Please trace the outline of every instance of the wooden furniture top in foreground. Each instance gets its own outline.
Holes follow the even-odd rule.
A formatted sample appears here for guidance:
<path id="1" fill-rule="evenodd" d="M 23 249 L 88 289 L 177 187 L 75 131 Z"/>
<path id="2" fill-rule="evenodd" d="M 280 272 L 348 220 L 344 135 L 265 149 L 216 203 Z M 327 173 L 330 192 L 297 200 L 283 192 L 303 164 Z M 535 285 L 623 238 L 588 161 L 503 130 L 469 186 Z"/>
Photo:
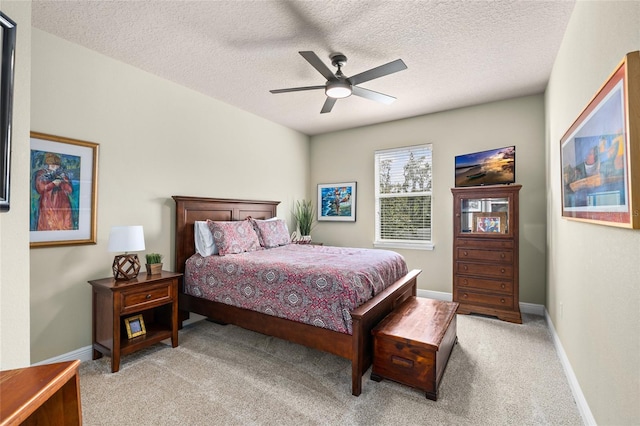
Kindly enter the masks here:
<path id="1" fill-rule="evenodd" d="M 455 316 L 458 303 L 418 297 L 413 297 L 405 301 L 402 305 L 389 315 L 373 330 L 373 334 L 381 334 L 390 339 L 402 343 L 418 342 L 423 346 L 432 350 L 438 350 L 439 345 L 448 329 L 450 323 Z"/>
<path id="2" fill-rule="evenodd" d="M 62 425 L 69 426 L 82 424 L 78 368 L 80 360 L 35 366 L 0 372 L 0 425 Z"/>

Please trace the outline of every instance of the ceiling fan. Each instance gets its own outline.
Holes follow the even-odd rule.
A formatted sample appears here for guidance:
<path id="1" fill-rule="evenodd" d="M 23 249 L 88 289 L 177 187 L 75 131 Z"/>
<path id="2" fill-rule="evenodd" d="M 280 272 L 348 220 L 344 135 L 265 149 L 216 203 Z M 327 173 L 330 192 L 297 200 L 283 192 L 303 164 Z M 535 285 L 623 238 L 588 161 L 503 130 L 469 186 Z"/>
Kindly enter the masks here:
<path id="1" fill-rule="evenodd" d="M 391 104 L 397 98 L 357 86 L 359 84 L 403 70 L 407 68 L 406 64 L 400 59 L 388 63 L 363 72 L 350 77 L 345 76 L 342 72 L 342 68 L 347 61 L 346 56 L 340 53 L 335 53 L 330 56 L 331 62 L 333 66 L 337 67 L 337 72 L 334 74 L 313 51 L 300 51 L 299 53 L 319 72 L 324 76 L 327 81 L 324 85 L 311 86 L 270 90 L 273 94 L 301 91 L 324 89 L 327 98 L 322 108 L 321 113 L 329 113 L 332 109 L 338 99 L 345 98 L 353 94 L 354 95 L 386 104 Z"/>

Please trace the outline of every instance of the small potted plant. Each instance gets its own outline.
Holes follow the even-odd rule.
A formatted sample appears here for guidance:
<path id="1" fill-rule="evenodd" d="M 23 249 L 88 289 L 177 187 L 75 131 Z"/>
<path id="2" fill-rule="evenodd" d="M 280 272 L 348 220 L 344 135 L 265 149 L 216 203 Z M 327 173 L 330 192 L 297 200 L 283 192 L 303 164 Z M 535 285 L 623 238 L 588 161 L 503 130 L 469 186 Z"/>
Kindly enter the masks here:
<path id="1" fill-rule="evenodd" d="M 146 255 L 146 269 L 148 275 L 153 275 L 160 274 L 162 270 L 162 255 L 157 253 L 150 253 Z"/>
<path id="2" fill-rule="evenodd" d="M 310 234 L 313 226 L 313 222 L 315 214 L 315 210 L 311 200 L 303 200 L 301 201 L 297 201 L 293 211 L 293 216 L 296 222 L 297 227 L 300 233 L 300 242 L 307 243 L 311 241 L 311 237 Z"/>

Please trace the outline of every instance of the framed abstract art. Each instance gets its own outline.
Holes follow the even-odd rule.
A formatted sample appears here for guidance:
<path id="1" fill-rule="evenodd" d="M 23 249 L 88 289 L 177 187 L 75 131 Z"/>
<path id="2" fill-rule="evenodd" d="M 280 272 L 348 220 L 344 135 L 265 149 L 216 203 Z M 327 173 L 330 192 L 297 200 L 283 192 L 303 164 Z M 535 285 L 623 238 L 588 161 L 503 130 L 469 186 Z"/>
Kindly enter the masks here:
<path id="1" fill-rule="evenodd" d="M 324 184 L 318 184 L 318 202 L 317 207 L 318 221 L 350 221 L 354 222 L 356 219 L 356 182 L 344 182 L 346 183 Z"/>
<path id="2" fill-rule="evenodd" d="M 562 216 L 569 219 L 611 226 L 639 229 L 640 223 L 640 51 L 627 54 L 561 139 Z"/>

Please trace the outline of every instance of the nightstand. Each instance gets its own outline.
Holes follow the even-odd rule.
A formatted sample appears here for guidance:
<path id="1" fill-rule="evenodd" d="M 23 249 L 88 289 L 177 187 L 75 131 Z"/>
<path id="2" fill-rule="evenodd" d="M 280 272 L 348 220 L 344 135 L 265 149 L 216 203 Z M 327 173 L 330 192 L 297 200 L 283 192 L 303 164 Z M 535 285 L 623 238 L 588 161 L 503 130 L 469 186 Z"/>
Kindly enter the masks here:
<path id="1" fill-rule="evenodd" d="M 172 347 L 178 347 L 178 286 L 183 274 L 162 271 L 161 274 L 151 275 L 140 273 L 136 278 L 126 281 L 116 280 L 112 277 L 88 281 L 92 286 L 92 300 L 93 308 L 92 323 L 93 359 L 98 359 L 104 355 L 111 356 L 111 364 L 112 372 L 118 372 L 120 364 L 120 357 L 144 348 L 171 337 Z M 125 319 L 140 314 L 142 315 L 146 330 L 145 334 L 129 339 L 125 327 Z"/>

